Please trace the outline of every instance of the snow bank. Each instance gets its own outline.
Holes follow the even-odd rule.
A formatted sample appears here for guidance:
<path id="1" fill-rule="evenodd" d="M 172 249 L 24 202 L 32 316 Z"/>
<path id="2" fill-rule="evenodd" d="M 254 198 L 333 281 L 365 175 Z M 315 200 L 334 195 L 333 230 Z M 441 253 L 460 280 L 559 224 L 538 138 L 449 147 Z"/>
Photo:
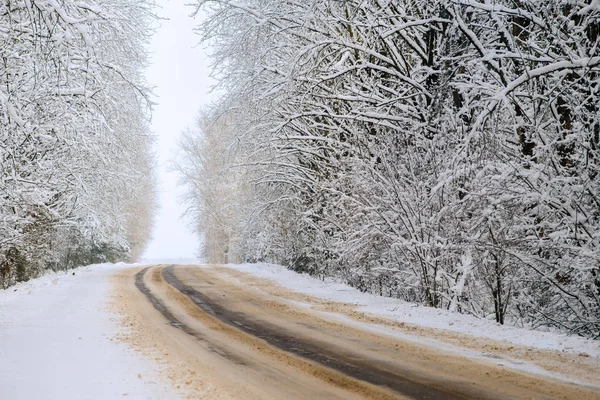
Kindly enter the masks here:
<path id="1" fill-rule="evenodd" d="M 259 277 L 269 279 L 286 288 L 322 299 L 353 304 L 357 305 L 357 311 L 378 315 L 396 321 L 430 328 L 443 329 L 477 337 L 506 341 L 513 344 L 542 349 L 548 349 L 572 353 L 586 353 L 594 357 L 600 357 L 600 341 L 551 332 L 545 332 L 509 326 L 503 326 L 491 321 L 439 309 L 427 307 L 403 301 L 398 299 L 388 298 L 361 292 L 335 279 L 327 278 L 323 281 L 306 274 L 299 274 L 282 266 L 267 264 L 245 264 L 239 265 L 229 264 L 227 267 Z"/>
<path id="2" fill-rule="evenodd" d="M 71 279 L 69 276 L 77 275 L 79 273 L 92 270 L 101 267 L 110 266 L 110 264 L 97 264 L 77 268 L 66 271 L 61 271 L 55 272 L 49 271 L 45 271 L 41 277 L 24 282 L 18 283 L 4 290 L 0 290 L 0 309 L 7 304 L 18 299 L 30 296 L 40 289 L 49 286 L 57 285 L 66 279 Z"/>

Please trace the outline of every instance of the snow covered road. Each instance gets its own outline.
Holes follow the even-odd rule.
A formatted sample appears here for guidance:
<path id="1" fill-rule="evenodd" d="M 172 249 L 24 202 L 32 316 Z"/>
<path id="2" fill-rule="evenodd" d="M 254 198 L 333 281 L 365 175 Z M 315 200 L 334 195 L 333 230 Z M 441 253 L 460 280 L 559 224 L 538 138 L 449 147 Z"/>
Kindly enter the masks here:
<path id="1" fill-rule="evenodd" d="M 124 398 L 151 399 L 178 398 L 177 394 L 161 383 L 151 364 L 125 345 L 112 339 L 120 329 L 107 310 L 107 302 L 109 298 L 109 276 L 124 266 L 96 265 L 65 273 L 53 274 L 0 292 L 0 400 L 74 399 L 115 399 Z"/>
<path id="2" fill-rule="evenodd" d="M 555 334 L 507 328 L 434 309 L 417 309 L 402 301 L 363 294 L 342 284 L 295 274 L 281 267 L 265 265 L 197 266 L 157 264 L 144 266 L 100 265 L 81 268 L 74 272 L 54 274 L 0 292 L 0 399 L 179 399 L 394 399 L 398 398 L 461 399 L 479 398 L 600 399 L 600 379 L 597 373 L 600 350 L 598 342 Z"/>

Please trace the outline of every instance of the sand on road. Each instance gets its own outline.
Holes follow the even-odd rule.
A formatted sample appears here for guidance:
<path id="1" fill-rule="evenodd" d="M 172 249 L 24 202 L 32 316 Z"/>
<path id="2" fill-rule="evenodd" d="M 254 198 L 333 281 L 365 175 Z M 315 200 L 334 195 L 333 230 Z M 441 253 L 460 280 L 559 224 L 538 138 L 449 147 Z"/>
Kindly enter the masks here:
<path id="1" fill-rule="evenodd" d="M 118 338 L 161 365 L 162 375 L 174 385 L 184 397 L 196 399 L 354 399 L 429 398 L 433 399 L 504 398 L 527 399 L 600 399 L 600 393 L 596 388 L 514 370 L 498 364 L 493 357 L 489 360 L 473 359 L 410 341 L 360 328 L 359 324 L 347 324 L 318 310 L 334 311 L 359 322 L 369 317 L 355 313 L 346 304 L 324 304 L 316 299 L 275 286 L 271 283 L 221 266 L 178 266 L 153 265 L 120 271 L 112 277 L 112 307 L 119 314 L 124 331 Z M 584 375 L 590 368 L 584 363 L 574 370 Z M 394 326 L 382 319 L 372 319 L 368 323 Z"/>

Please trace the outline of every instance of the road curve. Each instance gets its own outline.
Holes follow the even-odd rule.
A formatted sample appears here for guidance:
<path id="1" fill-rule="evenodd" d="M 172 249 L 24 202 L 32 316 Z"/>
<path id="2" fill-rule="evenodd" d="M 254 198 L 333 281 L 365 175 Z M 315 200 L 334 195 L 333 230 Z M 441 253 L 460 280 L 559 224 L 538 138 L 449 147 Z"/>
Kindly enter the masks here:
<path id="1" fill-rule="evenodd" d="M 600 393 L 588 388 L 504 369 L 492 363 L 478 362 L 349 326 L 291 303 L 236 284 L 211 266 L 155 265 L 121 272 L 117 278 L 119 298 L 116 305 L 132 332 L 123 339 L 165 365 L 165 373 L 187 398 L 278 399 L 300 398 L 321 399 L 396 399 L 400 398 L 423 399 L 600 399 Z"/>

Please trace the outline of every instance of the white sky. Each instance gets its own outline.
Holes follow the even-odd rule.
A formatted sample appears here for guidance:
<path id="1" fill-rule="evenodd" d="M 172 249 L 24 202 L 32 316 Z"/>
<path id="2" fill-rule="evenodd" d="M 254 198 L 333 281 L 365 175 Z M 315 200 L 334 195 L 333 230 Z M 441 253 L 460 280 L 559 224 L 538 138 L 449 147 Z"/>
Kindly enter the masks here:
<path id="1" fill-rule="evenodd" d="M 204 48 L 200 46 L 195 47 L 200 39 L 191 31 L 200 22 L 189 17 L 192 8 L 184 5 L 187 0 L 161 0 L 162 9 L 158 11 L 158 16 L 169 19 L 162 22 L 152 41 L 150 51 L 152 52 L 151 63 L 147 73 L 147 78 L 150 84 L 155 87 L 156 103 L 152 120 L 152 130 L 158 136 L 156 150 L 159 161 L 159 184 L 160 208 L 157 215 L 153 238 L 144 255 L 143 259 L 159 259 L 192 258 L 199 250 L 199 240 L 186 225 L 186 221 L 181 218 L 183 208 L 179 203 L 178 196 L 180 191 L 176 186 L 177 175 L 167 171 L 167 166 L 173 154 L 180 133 L 187 127 L 193 125 L 199 109 L 210 102 L 209 90 L 212 83 L 209 77 L 208 62 Z"/>

